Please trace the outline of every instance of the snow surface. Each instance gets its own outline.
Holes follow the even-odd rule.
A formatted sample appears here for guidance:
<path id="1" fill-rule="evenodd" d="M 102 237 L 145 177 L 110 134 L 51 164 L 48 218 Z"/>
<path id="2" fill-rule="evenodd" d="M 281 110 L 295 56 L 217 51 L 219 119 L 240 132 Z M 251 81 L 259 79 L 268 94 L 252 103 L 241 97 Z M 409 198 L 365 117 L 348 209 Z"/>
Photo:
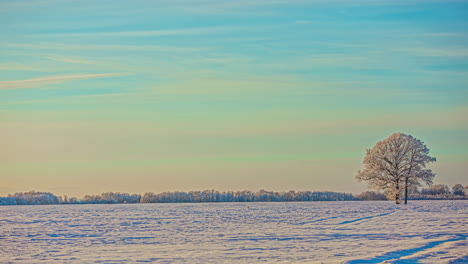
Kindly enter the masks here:
<path id="1" fill-rule="evenodd" d="M 391 202 L 321 202 L 164 204 L 77 205 L 0 206 L 0 263 L 143 263 L 147 262 L 166 263 L 257 263 L 261 262 L 306 263 L 468 263 L 468 201 L 410 201 L 409 205 L 395 205 Z"/>

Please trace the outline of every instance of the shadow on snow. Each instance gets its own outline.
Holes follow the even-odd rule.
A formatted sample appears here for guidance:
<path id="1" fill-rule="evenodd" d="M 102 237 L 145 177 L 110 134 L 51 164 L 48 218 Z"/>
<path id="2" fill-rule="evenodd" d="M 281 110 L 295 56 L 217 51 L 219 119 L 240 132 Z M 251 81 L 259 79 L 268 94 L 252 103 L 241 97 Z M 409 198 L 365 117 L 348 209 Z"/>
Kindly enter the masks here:
<path id="1" fill-rule="evenodd" d="M 387 260 L 400 259 L 398 258 L 409 256 L 422 251 L 433 248 L 444 243 L 462 240 L 466 239 L 468 236 L 466 235 L 460 234 L 453 238 L 445 240 L 429 242 L 424 246 L 416 248 L 401 250 L 397 251 L 389 252 L 383 255 L 370 259 L 362 259 L 352 260 L 345 263 L 349 264 L 353 264 L 374 263 L 379 263 Z M 407 263 L 414 263 L 414 260 L 399 260 L 393 263 L 398 263 L 402 264 Z"/>

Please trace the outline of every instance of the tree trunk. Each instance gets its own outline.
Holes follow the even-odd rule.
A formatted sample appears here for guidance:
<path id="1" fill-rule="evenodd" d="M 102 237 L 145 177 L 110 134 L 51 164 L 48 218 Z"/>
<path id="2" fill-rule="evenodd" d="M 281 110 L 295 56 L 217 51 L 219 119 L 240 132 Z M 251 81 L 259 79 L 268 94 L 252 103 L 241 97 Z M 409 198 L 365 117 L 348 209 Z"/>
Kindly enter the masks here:
<path id="1" fill-rule="evenodd" d="M 396 185 L 396 191 L 395 198 L 396 204 L 400 204 L 401 200 L 400 202 L 400 188 L 398 182 Z"/>
<path id="2" fill-rule="evenodd" d="M 405 199 L 404 204 L 407 204 L 408 192 L 408 177 L 405 177 Z"/>

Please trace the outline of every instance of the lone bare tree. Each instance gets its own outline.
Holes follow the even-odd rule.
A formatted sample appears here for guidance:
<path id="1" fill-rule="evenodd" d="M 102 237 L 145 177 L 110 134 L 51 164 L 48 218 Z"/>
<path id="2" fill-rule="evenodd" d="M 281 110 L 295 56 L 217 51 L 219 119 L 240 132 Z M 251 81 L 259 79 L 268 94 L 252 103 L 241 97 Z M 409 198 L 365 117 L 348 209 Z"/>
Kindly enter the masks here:
<path id="1" fill-rule="evenodd" d="M 386 139 L 378 142 L 373 148 L 366 151 L 366 155 L 363 162 L 364 166 L 363 170 L 358 172 L 356 179 L 359 181 L 366 181 L 370 187 L 380 190 L 389 191 L 393 194 L 397 204 L 400 204 L 400 194 L 403 186 L 405 189 L 405 204 L 407 204 L 408 190 L 409 185 L 419 186 L 421 182 L 431 185 L 436 174 L 430 169 L 426 168 L 427 164 L 436 161 L 436 158 L 429 156 L 429 150 L 423 142 L 417 139 L 412 136 L 401 133 L 394 133 Z"/>

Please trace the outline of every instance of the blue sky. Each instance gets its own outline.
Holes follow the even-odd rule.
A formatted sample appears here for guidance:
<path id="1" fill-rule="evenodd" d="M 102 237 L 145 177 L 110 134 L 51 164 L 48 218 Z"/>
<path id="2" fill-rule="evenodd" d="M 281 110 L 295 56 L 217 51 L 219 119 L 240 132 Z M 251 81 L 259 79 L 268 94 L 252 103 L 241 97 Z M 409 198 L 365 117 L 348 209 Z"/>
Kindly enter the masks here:
<path id="1" fill-rule="evenodd" d="M 38 189 L 78 195 L 103 191 L 123 191 L 132 192 L 207 189 L 232 190 L 245 189 L 362 191 L 366 185 L 355 182 L 354 175 L 360 167 L 365 150 L 394 132 L 410 133 L 427 144 L 439 161 L 433 168 L 439 175 L 435 182 L 466 185 L 468 137 L 467 104 L 468 45 L 467 1 L 352 1 L 272 1 L 196 1 L 0 1 L 0 165 L 0 194 L 28 189 Z"/>

